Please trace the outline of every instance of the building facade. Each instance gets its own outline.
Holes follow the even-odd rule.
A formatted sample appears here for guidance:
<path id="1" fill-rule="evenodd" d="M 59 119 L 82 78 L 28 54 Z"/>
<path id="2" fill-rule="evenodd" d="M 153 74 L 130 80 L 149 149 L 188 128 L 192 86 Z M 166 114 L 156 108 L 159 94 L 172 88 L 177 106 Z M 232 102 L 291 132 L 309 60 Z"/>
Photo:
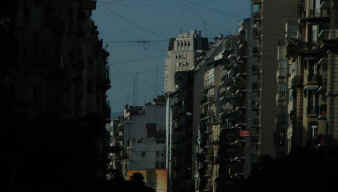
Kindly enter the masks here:
<path id="1" fill-rule="evenodd" d="M 107 167 L 107 180 L 114 180 L 120 178 L 128 179 L 128 167 L 127 160 L 128 156 L 127 155 L 126 144 L 124 140 L 125 129 L 124 128 L 124 116 L 120 116 L 113 120 L 107 126 L 107 132 L 108 130 L 110 136 L 109 145 L 109 149 Z"/>
<path id="2" fill-rule="evenodd" d="M 208 39 L 201 36 L 201 31 L 193 31 L 190 33 L 180 34 L 177 38 L 171 38 L 169 42 L 168 53 L 168 57 L 165 61 L 165 76 L 164 89 L 165 93 L 175 92 L 175 73 L 178 71 L 189 71 L 194 69 L 196 65 L 196 57 L 200 51 L 208 49 Z"/>
<path id="3" fill-rule="evenodd" d="M 171 106 L 172 114 L 170 134 L 171 136 L 170 144 L 171 155 L 169 164 L 170 168 L 170 191 L 192 191 L 192 155 L 193 141 L 192 137 L 193 103 L 193 71 L 179 71 L 175 73 L 176 91 L 170 94 L 169 96 L 172 101 Z"/>
<path id="4" fill-rule="evenodd" d="M 38 181 L 42 181 L 44 175 L 54 176 L 61 171 L 64 175 L 74 175 L 72 182 L 65 176 L 63 183 L 77 183 L 76 178 L 87 177 L 89 183 L 91 175 L 94 183 L 95 177 L 104 179 L 104 171 L 100 164 L 103 160 L 102 154 L 104 143 L 104 125 L 109 118 L 109 108 L 106 102 L 106 91 L 110 85 L 108 76 L 107 61 L 108 53 L 103 47 L 103 42 L 98 37 L 98 29 L 90 17 L 92 12 L 96 7 L 96 0 L 54 1 L 45 1 L 14 0 L 12 1 L 4 1 L 1 8 L 0 25 L 2 47 L 5 51 L 3 64 L 1 68 L 0 86 L 4 93 L 1 97 L 2 112 L 7 122 L 4 127 L 3 131 L 9 138 L 1 138 L 4 144 L 18 141 L 12 146 L 7 148 L 8 153 L 0 155 L 6 157 L 10 171 L 6 173 L 6 177 L 10 177 L 12 181 L 6 182 L 12 190 L 23 190 L 19 184 L 23 177 L 30 186 L 43 187 Z M 30 164 L 29 159 L 34 162 L 42 161 L 43 157 L 50 157 L 49 161 L 74 166 L 73 170 L 66 168 L 52 171 L 53 166 L 43 167 L 43 163 L 36 166 Z M 58 152 L 66 153 L 70 151 L 75 154 L 73 162 L 68 159 L 57 159 Z M 87 173 L 82 174 L 81 169 L 75 166 L 84 162 L 89 164 Z M 79 152 L 88 146 L 84 159 Z M 46 126 L 53 130 L 53 134 L 45 133 Z M 35 129 L 24 129 L 30 125 Z M 36 174 L 30 171 L 33 166 Z M 83 138 L 88 138 L 83 144 Z M 82 148 L 76 145 L 82 143 Z M 39 152 L 40 148 L 47 148 Z M 62 143 L 59 139 L 62 134 Z M 93 158 L 97 158 L 94 162 Z M 94 171 L 90 168 L 98 170 Z"/>
<path id="5" fill-rule="evenodd" d="M 276 131 L 275 116 L 275 111 L 276 101 L 275 97 L 276 89 L 276 68 L 277 64 L 276 57 L 276 49 L 278 41 L 283 35 L 283 23 L 286 19 L 295 18 L 297 11 L 297 1 L 291 0 L 252 0 L 251 14 L 253 21 L 254 40 L 256 41 L 256 45 L 253 49 L 253 53 L 259 66 L 259 70 L 258 80 L 260 89 L 259 98 L 259 140 L 258 155 L 268 155 L 272 157 L 276 157 L 275 144 Z M 274 8 L 278 7 L 278 9 Z"/>
<path id="6" fill-rule="evenodd" d="M 293 116 L 294 107 L 296 102 L 293 99 L 293 92 L 291 83 L 291 80 L 296 74 L 297 69 L 295 64 L 296 60 L 291 54 L 290 48 L 297 38 L 298 24 L 296 20 L 287 20 L 284 25 L 285 29 L 284 33 L 285 35 L 279 42 L 277 48 L 277 62 L 276 81 L 277 85 L 276 100 L 276 114 L 275 118 L 276 128 L 276 135 L 275 139 L 276 147 L 276 152 L 278 156 L 282 156 L 290 154 L 291 152 L 293 140 L 293 127 L 294 123 Z"/>
<path id="7" fill-rule="evenodd" d="M 288 41 L 289 46 L 287 51 L 288 59 L 293 61 L 289 71 L 289 87 L 291 91 L 289 104 L 293 105 L 292 110 L 288 112 L 291 120 L 293 135 L 293 144 L 292 149 L 295 150 L 300 147 L 315 146 L 329 144 L 333 142 L 336 138 L 335 109 L 335 92 L 336 86 L 334 78 L 335 70 L 335 63 L 337 32 L 336 16 L 337 8 L 336 3 L 332 1 L 303 0 L 298 2 L 298 32 L 297 39 L 293 41 Z"/>
<path id="8" fill-rule="evenodd" d="M 155 173 L 159 173 L 164 174 L 158 170 L 167 170 L 166 163 L 166 144 L 165 115 L 165 100 L 161 97 L 159 97 L 154 99 L 153 103 L 149 103 L 144 106 L 130 106 L 126 105 L 124 111 L 124 119 L 123 126 L 124 132 L 123 136 L 127 155 L 127 175 L 130 176 L 133 172 L 148 173 L 143 176 L 147 179 L 145 184 L 159 192 L 165 190 L 163 188 L 164 182 L 167 183 L 167 177 L 164 178 L 156 175 Z M 157 178 L 164 179 L 166 180 L 157 180 Z"/>

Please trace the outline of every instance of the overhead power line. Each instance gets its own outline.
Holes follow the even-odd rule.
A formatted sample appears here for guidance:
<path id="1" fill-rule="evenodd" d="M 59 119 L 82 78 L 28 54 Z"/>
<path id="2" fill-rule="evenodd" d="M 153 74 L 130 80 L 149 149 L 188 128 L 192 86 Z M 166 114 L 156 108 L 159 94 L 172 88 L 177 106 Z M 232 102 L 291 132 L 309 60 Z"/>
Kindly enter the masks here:
<path id="1" fill-rule="evenodd" d="M 112 10 L 105 7 L 108 12 L 112 15 L 114 15 L 118 17 L 122 20 L 128 23 L 129 24 L 130 24 L 139 30 L 144 32 L 149 33 L 155 36 L 160 37 L 161 37 L 161 35 L 149 29 L 138 24 L 138 22 L 132 20 L 120 14 L 115 11 Z"/>
<path id="2" fill-rule="evenodd" d="M 168 40 L 133 40 L 117 41 L 107 41 L 105 42 L 112 43 L 133 43 L 144 44 L 158 42 L 167 42 L 170 40 L 166 39 Z"/>

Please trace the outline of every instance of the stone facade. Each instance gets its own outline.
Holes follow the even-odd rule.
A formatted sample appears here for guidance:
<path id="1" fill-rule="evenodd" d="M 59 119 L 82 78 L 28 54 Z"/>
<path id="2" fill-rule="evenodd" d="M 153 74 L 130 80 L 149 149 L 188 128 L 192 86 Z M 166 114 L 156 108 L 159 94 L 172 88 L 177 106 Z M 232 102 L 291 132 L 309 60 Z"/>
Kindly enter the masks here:
<path id="1" fill-rule="evenodd" d="M 180 71 L 189 71 L 194 69 L 196 65 L 196 60 L 197 52 L 209 49 L 208 48 L 208 39 L 202 37 L 200 31 L 193 31 L 190 33 L 182 34 L 175 38 L 170 39 L 169 44 L 168 53 L 168 57 L 165 62 L 165 83 L 164 81 L 165 89 L 165 93 L 175 92 L 175 72 Z"/>

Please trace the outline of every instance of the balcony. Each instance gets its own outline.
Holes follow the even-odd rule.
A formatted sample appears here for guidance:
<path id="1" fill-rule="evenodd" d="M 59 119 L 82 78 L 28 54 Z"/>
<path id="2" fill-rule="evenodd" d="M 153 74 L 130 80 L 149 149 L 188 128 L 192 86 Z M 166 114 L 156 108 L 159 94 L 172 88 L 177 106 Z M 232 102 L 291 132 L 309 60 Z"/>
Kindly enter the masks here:
<path id="1" fill-rule="evenodd" d="M 313 118 L 317 117 L 318 111 L 318 107 L 316 106 L 308 106 L 307 109 L 307 114 L 308 118 Z"/>
<path id="2" fill-rule="evenodd" d="M 317 61 L 316 65 L 325 65 L 329 62 L 328 61 L 327 57 L 323 57 L 321 58 L 320 58 L 318 62 Z"/>
<path id="3" fill-rule="evenodd" d="M 329 17 L 329 13 L 327 9 L 319 8 L 315 8 L 317 9 L 309 9 L 306 11 L 301 13 L 304 13 L 301 16 L 302 19 L 301 20 L 302 22 L 317 23 L 325 23 L 329 22 L 330 18 Z"/>
<path id="4" fill-rule="evenodd" d="M 207 102 L 211 103 L 216 102 L 216 97 L 214 96 L 208 96 L 207 98 Z"/>
<path id="5" fill-rule="evenodd" d="M 337 46 L 338 38 L 338 29 L 331 29 L 329 30 L 322 30 L 319 35 L 319 39 L 321 39 L 324 43 L 329 44 L 335 46 Z"/>
<path id="6" fill-rule="evenodd" d="M 321 86 L 323 81 L 322 78 L 322 76 L 318 74 L 316 75 L 308 75 L 307 80 L 305 87 L 312 87 L 316 86 L 314 87 L 319 88 L 320 84 Z"/>

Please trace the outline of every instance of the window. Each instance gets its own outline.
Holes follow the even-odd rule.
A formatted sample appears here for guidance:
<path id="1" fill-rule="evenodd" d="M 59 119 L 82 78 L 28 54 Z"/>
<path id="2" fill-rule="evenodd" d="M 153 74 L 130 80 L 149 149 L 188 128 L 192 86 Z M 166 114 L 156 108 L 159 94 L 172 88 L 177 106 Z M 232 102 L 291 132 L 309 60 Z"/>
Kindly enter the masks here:
<path id="1" fill-rule="evenodd" d="M 144 157 L 146 156 L 146 152 L 141 152 L 141 156 Z"/>
<path id="2" fill-rule="evenodd" d="M 317 125 L 313 125 L 311 126 L 312 132 L 312 137 L 317 137 L 318 135 L 318 126 Z"/>
<path id="3" fill-rule="evenodd" d="M 312 28 L 312 40 L 313 42 L 317 42 L 318 32 L 318 25 L 313 25 Z"/>
<path id="4" fill-rule="evenodd" d="M 215 88 L 212 88 L 208 90 L 208 95 L 207 93 L 208 97 L 212 97 L 215 96 Z"/>
<path id="5" fill-rule="evenodd" d="M 314 69 L 314 64 L 313 60 L 309 60 L 311 61 L 308 61 L 308 81 L 312 81 L 313 77 Z"/>
<path id="6" fill-rule="evenodd" d="M 308 94 L 308 106 L 307 110 L 308 114 L 312 114 L 316 113 L 316 110 L 318 110 L 318 98 L 314 92 L 315 91 L 309 90 L 307 90 Z"/>
<path id="7" fill-rule="evenodd" d="M 213 68 L 211 69 L 210 70 L 206 72 L 204 79 L 205 80 L 205 84 L 206 88 L 208 86 L 214 85 L 215 81 L 215 69 Z"/>
<path id="8" fill-rule="evenodd" d="M 323 114 L 321 115 L 326 114 L 327 109 L 325 108 L 327 108 L 326 105 L 327 104 L 322 104 L 320 107 L 320 114 Z"/>
<path id="9" fill-rule="evenodd" d="M 147 123 L 146 126 L 147 137 L 156 137 L 157 134 L 156 125 L 155 123 Z"/>

